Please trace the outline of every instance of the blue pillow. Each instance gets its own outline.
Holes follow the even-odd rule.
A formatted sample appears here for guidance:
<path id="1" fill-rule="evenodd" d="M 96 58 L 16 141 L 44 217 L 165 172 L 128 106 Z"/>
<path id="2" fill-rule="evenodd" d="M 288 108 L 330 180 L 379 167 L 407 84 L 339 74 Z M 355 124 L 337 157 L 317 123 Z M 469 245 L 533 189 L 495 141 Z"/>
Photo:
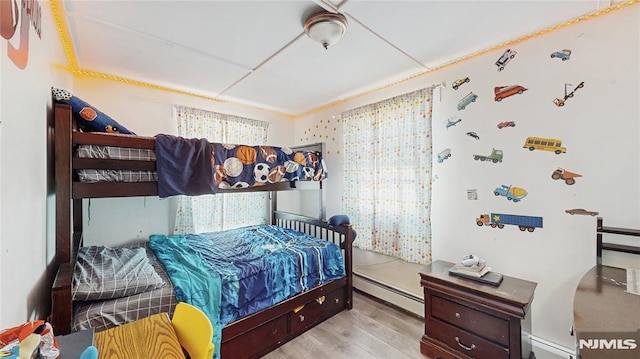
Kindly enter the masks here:
<path id="1" fill-rule="evenodd" d="M 328 221 L 329 225 L 334 227 L 339 226 L 343 224 L 350 224 L 350 218 L 346 215 L 335 215 L 331 217 L 330 217 Z M 353 234 L 353 240 L 355 240 L 357 236 L 357 232 L 352 228 L 351 230 Z"/>
<path id="2" fill-rule="evenodd" d="M 81 99 L 68 91 L 51 87 L 53 98 L 56 103 L 66 104 L 71 106 L 74 119 L 81 130 L 85 132 L 105 132 L 127 134 L 135 134 L 127 129 L 116 121 Z"/>
<path id="3" fill-rule="evenodd" d="M 339 226 L 343 224 L 350 224 L 350 220 L 348 216 L 346 215 L 335 215 L 331 217 L 330 217 L 328 222 L 330 226 Z"/>

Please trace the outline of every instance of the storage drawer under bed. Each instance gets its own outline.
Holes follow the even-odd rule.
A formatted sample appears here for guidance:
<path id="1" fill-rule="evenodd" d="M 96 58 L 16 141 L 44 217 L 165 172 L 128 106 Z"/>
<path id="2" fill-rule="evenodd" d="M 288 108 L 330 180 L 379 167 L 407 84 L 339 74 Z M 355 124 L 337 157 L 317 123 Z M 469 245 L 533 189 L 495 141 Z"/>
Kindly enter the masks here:
<path id="1" fill-rule="evenodd" d="M 341 288 L 318 298 L 305 304 L 305 305 L 290 313 L 291 317 L 291 333 L 297 333 L 306 329 L 321 320 L 334 314 L 339 312 L 344 309 L 346 305 L 344 302 L 344 289 Z"/>
<path id="2" fill-rule="evenodd" d="M 283 315 L 270 321 L 255 329 L 251 330 L 249 334 L 237 337 L 227 342 L 222 347 L 221 358 L 248 358 L 255 357 L 259 352 L 264 352 L 265 348 L 263 343 L 276 343 L 284 339 L 288 336 L 287 325 L 287 315 Z"/>

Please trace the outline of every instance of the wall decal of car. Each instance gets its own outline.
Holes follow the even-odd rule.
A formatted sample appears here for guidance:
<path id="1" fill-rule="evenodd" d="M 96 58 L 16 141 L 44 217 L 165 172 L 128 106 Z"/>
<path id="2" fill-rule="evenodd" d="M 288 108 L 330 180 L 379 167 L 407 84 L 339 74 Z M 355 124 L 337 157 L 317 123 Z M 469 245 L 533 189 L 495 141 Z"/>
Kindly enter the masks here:
<path id="1" fill-rule="evenodd" d="M 448 128 L 456 125 L 463 120 L 460 118 L 455 119 L 455 116 L 448 119 L 447 118 L 446 126 L 447 130 Z"/>
<path id="2" fill-rule="evenodd" d="M 524 87 L 519 85 L 513 85 L 511 86 L 500 86 L 494 87 L 495 102 L 496 101 L 500 101 L 505 98 L 516 94 L 521 94 L 528 89 Z"/>
<path id="3" fill-rule="evenodd" d="M 501 129 L 507 127 L 515 127 L 516 125 L 514 121 L 504 121 L 497 124 L 498 129 Z"/>
<path id="4" fill-rule="evenodd" d="M 569 209 L 564 211 L 567 213 L 573 215 L 577 214 L 582 215 L 586 215 L 595 216 L 599 214 L 599 212 L 595 211 L 589 211 L 581 208 L 578 208 L 574 209 Z"/>
<path id="5" fill-rule="evenodd" d="M 553 58 L 558 58 L 562 60 L 563 61 L 569 60 L 571 55 L 572 51 L 568 49 L 563 49 L 560 51 L 558 51 L 551 53 L 550 57 Z"/>
<path id="6" fill-rule="evenodd" d="M 453 82 L 452 87 L 455 90 L 457 90 L 462 84 L 470 82 L 470 78 L 468 77 L 464 77 Z"/>
<path id="7" fill-rule="evenodd" d="M 505 66 L 514 58 L 517 53 L 515 50 L 507 49 L 502 55 L 495 63 L 495 64 L 498 68 L 499 72 L 503 70 L 504 70 Z"/>
<path id="8" fill-rule="evenodd" d="M 476 139 L 477 140 L 481 139 L 480 138 L 477 134 L 476 132 L 468 132 L 465 134 L 471 137 Z"/>
<path id="9" fill-rule="evenodd" d="M 472 92 L 469 93 L 469 94 L 464 97 L 458 102 L 457 106 L 458 110 L 464 110 L 466 106 L 473 102 L 475 102 L 478 97 L 478 95 L 477 95 Z"/>

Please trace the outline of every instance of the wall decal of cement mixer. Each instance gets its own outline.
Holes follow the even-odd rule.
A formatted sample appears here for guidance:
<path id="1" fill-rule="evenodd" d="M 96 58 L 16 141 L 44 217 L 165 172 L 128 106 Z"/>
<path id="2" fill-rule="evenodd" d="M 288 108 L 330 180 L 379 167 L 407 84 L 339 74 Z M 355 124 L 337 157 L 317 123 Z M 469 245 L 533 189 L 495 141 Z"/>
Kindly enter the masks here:
<path id="1" fill-rule="evenodd" d="M 558 179 L 564 180 L 567 185 L 572 185 L 576 182 L 574 178 L 582 177 L 582 175 L 580 174 L 567 171 L 564 169 L 559 167 L 552 173 L 551 178 L 555 180 L 560 180 Z"/>
<path id="2" fill-rule="evenodd" d="M 508 200 L 512 200 L 514 203 L 518 202 L 525 197 L 529 193 L 525 189 L 509 185 L 502 185 L 494 190 L 494 196 L 505 196 Z"/>

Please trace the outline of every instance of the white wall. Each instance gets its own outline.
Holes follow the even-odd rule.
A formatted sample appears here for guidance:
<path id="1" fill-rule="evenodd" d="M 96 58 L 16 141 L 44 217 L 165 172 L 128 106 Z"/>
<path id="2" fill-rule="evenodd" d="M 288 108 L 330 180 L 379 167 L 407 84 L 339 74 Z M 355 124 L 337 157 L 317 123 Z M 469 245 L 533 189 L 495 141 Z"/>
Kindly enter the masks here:
<path id="1" fill-rule="evenodd" d="M 172 115 L 173 105 L 181 105 L 240 116 L 269 122 L 268 143 L 274 145 L 293 145 L 290 133 L 293 126 L 293 120 L 274 114 L 243 106 L 215 102 L 188 96 L 131 85 L 113 81 L 90 78 L 76 78 L 74 85 L 74 94 L 93 105 L 138 135 L 151 136 L 162 133 L 177 135 L 177 124 Z M 97 244 L 106 245 L 115 245 L 140 240 L 146 240 L 151 233 L 172 234 L 175 221 L 176 198 L 160 199 L 156 197 L 141 197 L 137 198 L 99 199 L 84 200 L 85 220 L 85 245 Z"/>
<path id="2" fill-rule="evenodd" d="M 505 49 L 498 50 L 308 116 L 296 123 L 296 140 L 303 142 L 309 135 L 326 140 L 330 152 L 327 159 L 330 167 L 328 215 L 341 213 L 342 160 L 339 153 L 341 146 L 341 123 L 333 117 L 346 110 L 445 81 L 447 86 L 434 92 L 433 123 L 433 167 L 432 240 L 434 260 L 441 259 L 454 262 L 465 254 L 473 253 L 485 258 L 495 271 L 538 283 L 532 308 L 534 335 L 568 347 L 573 347 L 573 338 L 567 333 L 572 320 L 573 293 L 582 275 L 595 264 L 595 217 L 568 215 L 564 211 L 571 208 L 583 208 L 599 211 L 608 226 L 640 228 L 640 129 L 639 86 L 640 8 L 635 6 L 511 46 L 518 54 L 501 73 L 494 64 Z M 506 226 L 503 230 L 477 226 L 474 219 L 479 215 L 491 211 L 544 217 L 544 227 L 532 233 L 519 231 L 515 226 Z M 542 151 L 531 152 L 522 146 L 528 135 L 562 139 L 568 153 L 559 155 Z M 492 190 L 502 184 L 510 184 L 528 189 L 529 195 L 517 204 L 494 195 Z M 498 102 L 493 99 L 493 86 L 522 85 L 530 90 Z M 551 174 L 557 166 L 584 175 L 572 186 L 551 179 Z M 561 108 L 555 107 L 553 99 L 564 95 L 564 83 L 577 84 L 582 81 L 586 84 Z M 494 147 L 505 152 L 504 163 L 496 164 L 472 160 L 474 154 L 489 154 Z M 456 109 L 457 102 L 471 91 L 479 95 L 478 100 L 461 112 Z M 565 48 L 573 50 L 572 58 L 565 62 L 550 57 L 551 53 Z M 436 163 L 435 154 L 446 148 L 451 148 L 453 156 L 443 163 Z M 450 86 L 452 82 L 467 75 L 472 80 L 455 91 Z M 444 123 L 450 116 L 460 116 L 464 121 L 447 130 Z M 496 123 L 510 120 L 516 121 L 516 128 L 497 129 Z M 467 200 L 467 189 L 477 189 L 479 199 L 474 201 Z M 478 132 L 480 141 L 464 135 L 469 131 Z"/>
<path id="3" fill-rule="evenodd" d="M 17 33 L 7 41 L 0 37 L 0 71 L 2 78 L 0 86 L 0 202 L 0 280 L 2 291 L 0 307 L 0 328 L 10 327 L 34 318 L 45 318 L 49 313 L 48 300 L 53 272 L 46 269 L 53 256 L 55 239 L 54 218 L 55 212 L 52 169 L 53 158 L 52 145 L 47 128 L 47 121 L 52 121 L 50 86 L 55 84 L 71 86 L 71 75 L 55 70 L 54 65 L 65 63 L 64 57 L 48 2 L 38 2 L 42 11 L 41 38 L 38 37 L 33 27 L 29 25 L 28 44 L 20 42 L 20 24 L 29 19 L 20 16 Z M 8 41 L 17 48 L 28 48 L 28 62 L 24 69 L 18 68 L 7 56 Z"/>

